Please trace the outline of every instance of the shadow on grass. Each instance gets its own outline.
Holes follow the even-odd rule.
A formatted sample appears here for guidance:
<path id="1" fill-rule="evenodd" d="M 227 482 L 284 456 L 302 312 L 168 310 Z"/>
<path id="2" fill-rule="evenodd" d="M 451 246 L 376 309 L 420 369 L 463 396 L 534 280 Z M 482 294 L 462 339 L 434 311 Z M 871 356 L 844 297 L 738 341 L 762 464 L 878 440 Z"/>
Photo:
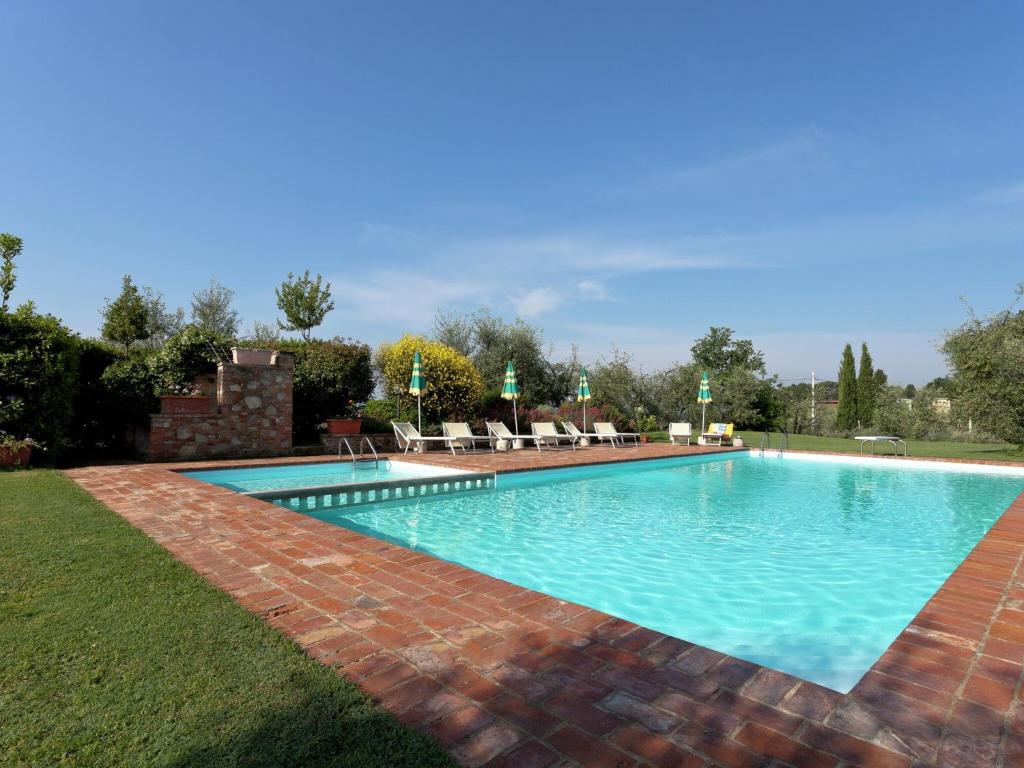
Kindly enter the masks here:
<path id="1" fill-rule="evenodd" d="M 208 741 L 204 746 L 194 747 L 164 764 L 173 768 L 191 768 L 218 766 L 245 768 L 300 768 L 340 767 L 351 768 L 413 768 L 448 767 L 453 764 L 442 748 L 427 738 L 402 727 L 386 712 L 367 703 L 354 707 L 327 692 L 303 698 L 295 705 L 255 715 L 249 728 L 239 728 L 239 712 L 225 713 L 225 719 L 233 725 L 223 733 L 213 725 L 205 735 L 193 734 L 191 741 Z"/>

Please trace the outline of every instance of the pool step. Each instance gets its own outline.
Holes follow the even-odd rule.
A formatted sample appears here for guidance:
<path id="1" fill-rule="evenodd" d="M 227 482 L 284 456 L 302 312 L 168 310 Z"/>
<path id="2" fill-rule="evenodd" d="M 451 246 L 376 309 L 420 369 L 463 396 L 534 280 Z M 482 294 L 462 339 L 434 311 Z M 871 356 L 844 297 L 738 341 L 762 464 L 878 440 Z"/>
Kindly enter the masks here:
<path id="1" fill-rule="evenodd" d="M 496 474 L 492 472 L 473 472 L 423 478 L 413 478 L 300 488 L 254 491 L 248 492 L 243 495 L 268 501 L 301 512 L 376 503 L 384 501 L 400 500 L 491 489 L 496 488 Z"/>

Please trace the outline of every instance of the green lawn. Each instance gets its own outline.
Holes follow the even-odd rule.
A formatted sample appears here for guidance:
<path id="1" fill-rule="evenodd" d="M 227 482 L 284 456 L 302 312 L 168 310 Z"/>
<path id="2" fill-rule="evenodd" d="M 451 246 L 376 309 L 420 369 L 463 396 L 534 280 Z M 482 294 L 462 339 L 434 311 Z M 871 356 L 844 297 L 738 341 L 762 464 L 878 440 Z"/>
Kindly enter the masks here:
<path id="1" fill-rule="evenodd" d="M 297 646 L 238 605 L 58 473 L 43 470 L 0 473 L 0 757 L 0 764 L 14 766 L 451 766 L 441 747 L 403 726 L 331 670 L 307 658 Z"/>
<path id="2" fill-rule="evenodd" d="M 960 442 L 907 440 L 910 456 L 973 459 L 985 459 L 1005 461 L 1024 461 L 1024 452 L 1019 451 L 1016 446 L 1001 444 L 967 443 Z M 807 435 L 790 435 L 788 439 L 789 447 L 795 449 L 850 453 L 859 453 L 860 445 L 857 441 L 847 438 L 822 437 Z M 760 444 L 762 433 L 756 432 L 737 432 L 747 446 L 757 448 Z M 667 432 L 651 433 L 651 440 L 668 441 Z M 875 447 L 876 453 L 891 452 L 891 445 L 878 443 Z M 772 433 L 772 445 L 777 446 L 781 433 Z M 869 451 L 871 446 L 867 446 L 864 450 Z"/>

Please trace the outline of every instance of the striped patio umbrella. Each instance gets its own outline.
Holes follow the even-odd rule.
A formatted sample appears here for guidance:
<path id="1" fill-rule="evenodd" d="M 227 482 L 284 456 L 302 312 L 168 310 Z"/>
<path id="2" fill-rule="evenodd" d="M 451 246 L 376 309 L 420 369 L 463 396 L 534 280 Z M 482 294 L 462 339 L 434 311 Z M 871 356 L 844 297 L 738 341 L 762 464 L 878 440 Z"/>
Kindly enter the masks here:
<path id="1" fill-rule="evenodd" d="M 709 384 L 709 378 L 708 374 L 705 370 L 702 374 L 697 400 L 698 403 L 702 405 L 702 435 L 705 430 L 705 419 L 706 405 L 712 401 Z"/>
<path id="2" fill-rule="evenodd" d="M 591 400 L 591 394 L 589 386 L 585 367 L 581 366 L 580 373 L 577 402 L 583 402 L 583 432 L 586 433 L 586 401 Z"/>
<path id="3" fill-rule="evenodd" d="M 409 393 L 417 398 L 418 416 L 418 429 L 422 434 L 422 422 L 421 397 L 425 389 L 425 380 L 423 376 L 421 368 L 422 364 L 420 352 L 416 351 L 414 355 L 413 362 L 412 373 L 409 386 Z"/>
<path id="4" fill-rule="evenodd" d="M 516 379 L 516 375 L 513 362 L 508 361 L 501 397 L 504 399 L 512 401 L 515 427 L 515 434 L 518 434 L 517 409 L 516 401 L 519 395 L 519 390 Z"/>

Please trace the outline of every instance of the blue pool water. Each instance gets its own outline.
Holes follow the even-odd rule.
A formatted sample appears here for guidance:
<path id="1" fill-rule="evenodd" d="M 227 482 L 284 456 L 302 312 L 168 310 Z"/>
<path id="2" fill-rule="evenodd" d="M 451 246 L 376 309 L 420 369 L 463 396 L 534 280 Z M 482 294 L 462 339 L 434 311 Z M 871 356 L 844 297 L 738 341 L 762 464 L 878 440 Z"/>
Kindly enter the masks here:
<path id="1" fill-rule="evenodd" d="M 218 470 L 207 470 L 183 472 L 185 476 L 241 492 L 264 491 L 404 479 L 452 474 L 455 470 L 408 462 L 394 461 L 380 461 L 377 467 L 371 462 L 365 462 L 355 465 L 350 461 L 296 465 L 280 465 Z"/>
<path id="2" fill-rule="evenodd" d="M 320 519 L 407 546 L 547 594 L 595 608 L 651 628 L 845 692 L 862 676 L 1024 487 L 1024 477 L 761 458 L 734 454 L 727 457 L 690 458 L 501 475 L 497 490 L 313 512 Z"/>

